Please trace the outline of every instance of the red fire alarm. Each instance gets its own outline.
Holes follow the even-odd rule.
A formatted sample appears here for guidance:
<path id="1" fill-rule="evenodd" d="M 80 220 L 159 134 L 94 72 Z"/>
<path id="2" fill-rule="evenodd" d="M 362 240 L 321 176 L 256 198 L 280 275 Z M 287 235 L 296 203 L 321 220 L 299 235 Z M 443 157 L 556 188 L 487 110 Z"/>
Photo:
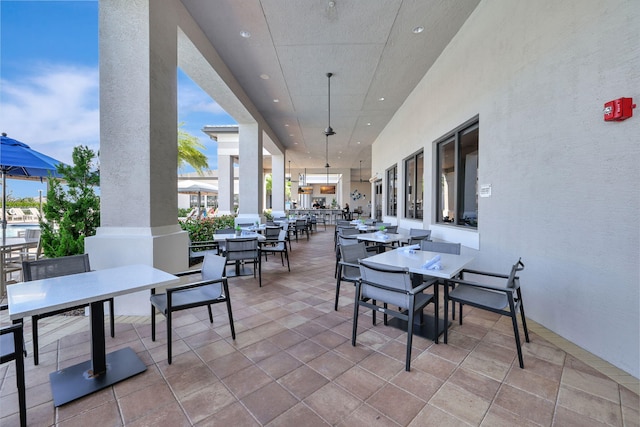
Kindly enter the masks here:
<path id="1" fill-rule="evenodd" d="M 633 108 L 636 108 L 636 104 L 632 104 L 632 98 L 621 98 L 608 102 L 604 104 L 604 121 L 622 121 L 633 116 Z"/>

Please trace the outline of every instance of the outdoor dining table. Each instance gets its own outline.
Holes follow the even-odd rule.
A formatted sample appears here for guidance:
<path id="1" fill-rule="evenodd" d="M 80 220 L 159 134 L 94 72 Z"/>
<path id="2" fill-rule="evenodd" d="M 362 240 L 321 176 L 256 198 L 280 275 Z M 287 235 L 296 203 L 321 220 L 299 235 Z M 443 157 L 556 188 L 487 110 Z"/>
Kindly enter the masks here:
<path id="1" fill-rule="evenodd" d="M 30 316 L 89 303 L 91 307 L 91 360 L 50 373 L 50 380 L 54 405 L 59 406 L 100 390 L 145 371 L 147 367 L 132 348 L 126 347 L 106 354 L 104 323 L 104 300 L 121 295 L 176 283 L 180 280 L 173 275 L 147 265 L 129 265 L 15 284 L 7 286 L 9 318 L 14 321 Z"/>
<path id="2" fill-rule="evenodd" d="M 367 260 L 386 266 L 408 268 L 409 272 L 420 276 L 429 278 L 450 279 L 458 275 L 463 268 L 473 261 L 474 256 L 449 254 L 418 250 L 420 245 L 412 245 L 399 248 L 368 257 Z M 448 312 L 443 319 L 438 319 L 438 329 L 434 336 L 436 316 L 423 315 L 423 323 L 414 323 L 414 334 L 434 340 L 437 344 L 438 337 L 448 325 Z M 424 265 L 439 254 L 441 270 L 425 269 Z M 389 320 L 389 325 L 405 330 L 407 329 L 406 321 L 394 318 Z M 435 312 L 437 317 L 438 309 L 439 285 L 434 285 Z M 446 299 L 448 295 L 448 286 L 444 286 Z M 419 316 L 416 316 L 415 321 L 420 322 Z"/>
<path id="3" fill-rule="evenodd" d="M 404 234 L 396 233 L 390 233 L 375 232 L 371 233 L 361 233 L 355 236 L 357 239 L 366 242 L 375 243 L 378 249 L 378 253 L 384 252 L 387 244 L 389 244 L 408 240 L 409 236 Z"/>

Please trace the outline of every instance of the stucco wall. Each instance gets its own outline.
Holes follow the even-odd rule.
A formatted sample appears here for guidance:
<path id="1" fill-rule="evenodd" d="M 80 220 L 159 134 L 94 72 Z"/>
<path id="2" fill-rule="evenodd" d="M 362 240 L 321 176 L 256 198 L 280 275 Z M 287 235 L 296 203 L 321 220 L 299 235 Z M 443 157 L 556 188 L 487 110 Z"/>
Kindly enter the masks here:
<path id="1" fill-rule="evenodd" d="M 474 266 L 485 269 L 506 271 L 520 255 L 527 266 L 521 277 L 528 317 L 633 375 L 639 377 L 640 189 L 640 111 L 624 122 L 603 122 L 603 102 L 623 96 L 640 100 L 640 8 L 637 1 L 483 1 L 373 145 L 373 172 L 381 174 L 396 161 L 399 167 L 399 188 L 403 188 L 402 158 L 423 147 L 425 151 L 425 227 L 435 229 L 443 239 L 475 241 L 479 249 Z M 433 141 L 474 116 L 479 114 L 479 184 L 492 184 L 492 196 L 479 199 L 479 227 L 476 233 L 433 225 Z M 398 140 L 404 144 L 404 151 L 398 153 Z M 398 217 L 401 226 L 408 222 Z"/>

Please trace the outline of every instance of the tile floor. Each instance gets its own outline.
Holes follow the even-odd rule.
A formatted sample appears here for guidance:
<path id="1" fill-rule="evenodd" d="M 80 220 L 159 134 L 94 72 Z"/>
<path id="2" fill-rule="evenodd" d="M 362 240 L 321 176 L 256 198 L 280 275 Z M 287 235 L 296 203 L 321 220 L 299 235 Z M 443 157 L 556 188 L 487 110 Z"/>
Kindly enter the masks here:
<path id="1" fill-rule="evenodd" d="M 209 324 L 206 308 L 179 312 L 174 321 L 173 364 L 168 366 L 164 317 L 158 316 L 160 335 L 151 342 L 149 317 L 117 317 L 116 339 L 106 338 L 110 349 L 131 346 L 148 366 L 147 371 L 102 391 L 58 408 L 53 407 L 48 373 L 89 358 L 89 321 L 83 316 L 58 316 L 41 321 L 41 364 L 34 367 L 30 341 L 30 321 L 26 322 L 25 335 L 28 343 L 27 378 L 28 423 L 32 426 L 150 426 L 154 425 L 185 426 L 197 425 L 270 426 L 427 426 L 431 425 L 490 426 L 640 426 L 639 381 L 530 321 L 531 342 L 523 345 L 525 370 L 518 367 L 510 319 L 478 310 L 465 309 L 464 325 L 453 324 L 447 345 L 415 337 L 411 373 L 404 372 L 406 334 L 381 324 L 372 327 L 370 315 L 362 311 L 356 348 L 351 346 L 353 286 L 343 285 L 339 311 L 332 310 L 335 293 L 333 239 L 333 227 L 293 244 L 291 274 L 272 256 L 263 266 L 263 288 L 251 277 L 229 279 L 237 337 L 231 341 L 226 313 L 221 305 L 215 306 L 214 325 Z M 0 366 L 0 426 L 18 425 L 14 365 L 10 363 Z M 7 324 L 5 311 L 1 320 Z"/>

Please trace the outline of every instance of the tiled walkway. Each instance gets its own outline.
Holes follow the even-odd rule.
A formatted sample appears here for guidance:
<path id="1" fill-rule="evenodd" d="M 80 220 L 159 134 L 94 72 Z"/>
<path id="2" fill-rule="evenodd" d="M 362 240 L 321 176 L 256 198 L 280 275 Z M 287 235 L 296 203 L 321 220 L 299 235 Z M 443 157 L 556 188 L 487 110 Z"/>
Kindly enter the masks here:
<path id="1" fill-rule="evenodd" d="M 525 369 L 518 368 L 510 319 L 477 310 L 465 309 L 464 325 L 452 325 L 448 346 L 415 337 L 411 373 L 403 371 L 406 334 L 381 324 L 372 327 L 370 316 L 362 311 L 356 348 L 351 346 L 353 286 L 344 284 L 338 313 L 333 310 L 334 280 L 333 228 L 293 243 L 291 274 L 272 257 L 264 264 L 262 289 L 252 277 L 229 279 L 237 338 L 231 341 L 225 310 L 217 305 L 213 326 L 209 322 L 205 307 L 182 312 L 176 315 L 172 366 L 166 363 L 165 318 L 158 316 L 160 334 L 155 342 L 151 342 L 149 317 L 118 317 L 116 339 L 106 338 L 110 350 L 130 345 L 149 366 L 146 372 L 105 390 L 55 409 L 52 402 L 48 373 L 89 358 L 89 323 L 87 317 L 61 316 L 41 321 L 41 365 L 33 366 L 30 338 L 30 321 L 26 321 L 25 332 L 28 343 L 27 378 L 28 421 L 30 426 L 188 426 L 192 425 L 249 426 L 319 426 L 324 425 L 361 426 L 432 425 L 541 426 L 639 426 L 638 381 L 594 357 L 531 322 L 531 343 L 523 344 Z M 17 426 L 17 398 L 13 363 L 0 367 L 0 426 Z M 525 295 L 527 283 L 525 270 L 522 279 Z M 601 367 L 608 377 L 591 366 Z"/>

